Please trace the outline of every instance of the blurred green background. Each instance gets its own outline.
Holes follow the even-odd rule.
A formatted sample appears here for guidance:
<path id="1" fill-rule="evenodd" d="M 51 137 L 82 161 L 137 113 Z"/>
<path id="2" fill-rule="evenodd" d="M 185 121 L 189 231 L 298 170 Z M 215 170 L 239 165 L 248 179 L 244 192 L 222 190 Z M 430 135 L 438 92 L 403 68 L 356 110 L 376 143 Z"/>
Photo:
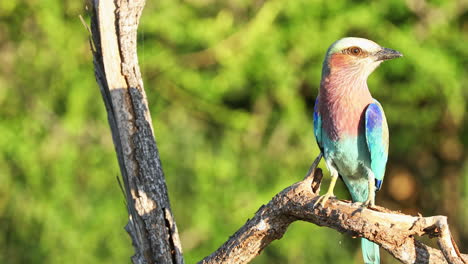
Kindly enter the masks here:
<path id="1" fill-rule="evenodd" d="M 377 204 L 412 214 L 448 215 L 452 231 L 463 252 L 468 252 L 468 158 L 467 85 L 468 48 L 468 3 L 462 0 L 328 1 L 324 0 L 266 1 L 161 0 L 148 2 L 139 28 L 139 57 L 173 209 L 179 228 L 187 264 L 193 263 L 214 251 L 220 245 L 277 192 L 302 178 L 318 152 L 312 130 L 312 108 L 319 87 L 322 60 L 328 45 L 345 36 L 365 37 L 402 52 L 405 58 L 385 63 L 371 76 L 368 83 L 374 95 L 384 106 L 391 132 L 390 156 L 383 190 L 377 194 Z M 123 197 L 116 180 L 119 170 L 103 103 L 94 77 L 92 59 L 87 40 L 87 33 L 77 16 L 81 14 L 89 21 L 84 2 L 69 0 L 11 0 L 0 3 L 0 263 L 128 263 L 133 251 L 130 240 L 123 228 L 127 218 Z M 358 240 L 329 229 L 298 222 L 292 225 L 282 239 L 271 244 L 253 263 L 362 263 Z M 349 198 L 343 184 L 339 182 L 336 193 L 341 199 Z M 383 263 L 397 263 L 387 253 L 383 253 Z M 328 173 L 323 185 L 328 186 Z"/>

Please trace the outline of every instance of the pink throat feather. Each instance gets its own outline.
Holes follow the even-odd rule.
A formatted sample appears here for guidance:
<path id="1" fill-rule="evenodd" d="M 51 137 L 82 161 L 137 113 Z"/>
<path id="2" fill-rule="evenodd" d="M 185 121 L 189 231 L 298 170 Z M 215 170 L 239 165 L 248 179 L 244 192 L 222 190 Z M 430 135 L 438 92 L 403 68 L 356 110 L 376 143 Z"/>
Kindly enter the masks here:
<path id="1" fill-rule="evenodd" d="M 323 74 L 321 84 L 319 96 L 319 109 L 322 120 L 322 125 L 329 138 L 335 141 L 350 136 L 357 136 L 364 131 L 364 110 L 373 100 L 367 85 L 367 74 L 357 65 L 353 65 L 348 62 L 345 57 L 334 54 L 330 59 L 329 65 L 331 65 L 330 70 Z"/>

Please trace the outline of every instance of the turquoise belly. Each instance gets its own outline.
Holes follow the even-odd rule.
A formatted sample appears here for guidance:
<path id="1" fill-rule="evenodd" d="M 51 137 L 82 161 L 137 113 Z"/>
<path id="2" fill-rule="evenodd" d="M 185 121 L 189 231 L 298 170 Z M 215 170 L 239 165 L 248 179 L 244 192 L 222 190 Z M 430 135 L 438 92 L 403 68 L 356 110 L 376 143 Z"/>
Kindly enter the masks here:
<path id="1" fill-rule="evenodd" d="M 367 200 L 368 194 L 368 172 L 370 169 L 370 154 L 368 150 L 366 141 L 364 136 L 352 137 L 346 137 L 336 141 L 330 140 L 326 135 L 322 135 L 325 159 L 336 168 L 338 172 L 342 177 L 354 201 L 359 202 L 363 202 Z"/>

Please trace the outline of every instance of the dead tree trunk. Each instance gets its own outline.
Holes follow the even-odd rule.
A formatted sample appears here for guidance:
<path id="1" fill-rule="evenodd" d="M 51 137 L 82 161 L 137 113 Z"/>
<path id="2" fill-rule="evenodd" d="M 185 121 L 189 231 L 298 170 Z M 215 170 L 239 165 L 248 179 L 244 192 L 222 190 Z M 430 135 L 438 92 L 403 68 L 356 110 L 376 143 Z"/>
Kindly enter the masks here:
<path id="1" fill-rule="evenodd" d="M 136 254 L 132 258 L 133 264 L 163 263 L 183 264 L 182 251 L 176 225 L 171 210 L 164 176 L 154 136 L 153 128 L 139 67 L 136 49 L 137 39 L 137 29 L 140 17 L 145 4 L 144 0 L 123 1 L 95 0 L 92 4 L 91 26 L 95 73 L 107 111 L 113 139 L 123 180 L 129 216 L 129 221 L 126 228 L 132 239 Z"/>

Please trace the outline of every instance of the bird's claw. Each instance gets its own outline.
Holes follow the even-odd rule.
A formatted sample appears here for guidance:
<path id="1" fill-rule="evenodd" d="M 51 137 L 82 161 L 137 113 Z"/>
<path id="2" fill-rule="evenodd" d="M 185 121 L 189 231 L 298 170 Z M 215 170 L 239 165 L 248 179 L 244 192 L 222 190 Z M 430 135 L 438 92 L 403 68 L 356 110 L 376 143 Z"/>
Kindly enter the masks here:
<path id="1" fill-rule="evenodd" d="M 323 207 L 324 207 L 324 206 L 329 199 L 330 197 L 334 197 L 334 194 L 332 193 L 327 193 L 324 195 L 319 197 L 315 204 L 316 206 L 319 205 Z"/>
<path id="2" fill-rule="evenodd" d="M 365 207 L 371 207 L 375 206 L 375 203 L 373 199 L 369 199 L 367 200 L 364 202 L 363 202 L 362 206 Z"/>

